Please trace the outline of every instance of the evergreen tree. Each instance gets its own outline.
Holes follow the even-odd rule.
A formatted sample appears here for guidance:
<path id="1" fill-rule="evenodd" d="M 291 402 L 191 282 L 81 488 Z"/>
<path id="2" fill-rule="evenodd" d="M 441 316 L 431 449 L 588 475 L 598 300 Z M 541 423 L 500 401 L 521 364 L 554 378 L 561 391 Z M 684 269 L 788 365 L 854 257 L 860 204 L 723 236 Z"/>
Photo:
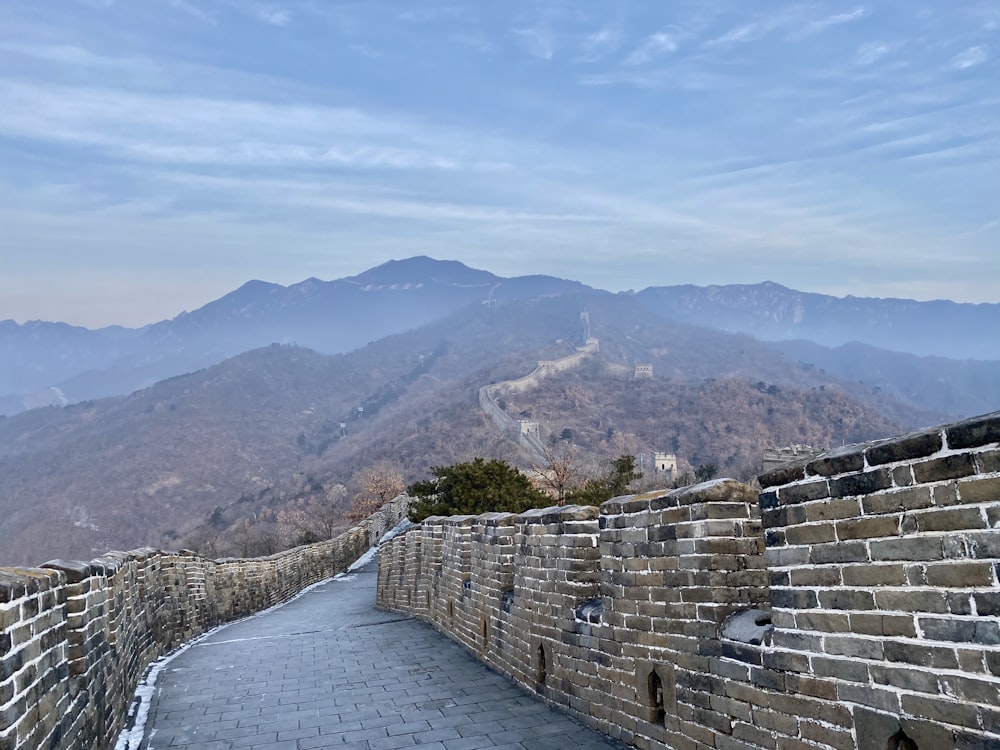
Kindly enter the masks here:
<path id="1" fill-rule="evenodd" d="M 460 463 L 449 466 L 432 468 L 433 479 L 413 483 L 407 490 L 408 494 L 416 498 L 408 511 L 411 521 L 418 522 L 431 515 L 479 514 L 493 511 L 518 512 L 537 507 L 545 507 L 552 503 L 549 496 L 532 486 L 527 476 L 505 462 L 497 459 L 476 458 L 471 462 Z"/>
<path id="2" fill-rule="evenodd" d="M 565 499 L 567 503 L 582 505 L 598 505 L 614 497 L 628 494 L 628 485 L 632 482 L 641 478 L 643 473 L 636 471 L 635 457 L 631 455 L 623 455 L 613 461 L 609 470 L 602 476 L 588 480 L 578 489 L 568 492 Z"/>

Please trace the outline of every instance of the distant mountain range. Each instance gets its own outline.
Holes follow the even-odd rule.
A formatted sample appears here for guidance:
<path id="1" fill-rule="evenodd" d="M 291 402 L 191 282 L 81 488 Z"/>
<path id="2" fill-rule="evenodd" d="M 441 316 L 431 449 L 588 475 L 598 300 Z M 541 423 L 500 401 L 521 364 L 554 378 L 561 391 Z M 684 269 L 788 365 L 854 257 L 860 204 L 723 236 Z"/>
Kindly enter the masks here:
<path id="1" fill-rule="evenodd" d="M 34 321 L 20 325 L 9 320 L 0 322 L 0 414 L 15 414 L 30 408 L 125 394 L 167 378 L 213 365 L 236 354 L 273 343 L 291 343 L 329 354 L 348 352 L 380 338 L 428 324 L 471 304 L 487 305 L 590 290 L 579 282 L 548 276 L 501 277 L 454 262 L 421 257 L 384 263 L 359 275 L 332 281 L 310 279 L 287 287 L 255 280 L 197 310 L 139 329 L 112 327 L 93 330 L 56 323 Z M 1000 305 L 826 296 L 800 292 L 767 282 L 755 285 L 650 287 L 631 296 L 652 314 L 665 320 L 747 335 L 773 343 L 792 358 L 889 393 L 919 408 L 964 417 L 997 406 L 1000 398 L 1000 337 L 987 334 L 1000 329 Z"/>
<path id="2" fill-rule="evenodd" d="M 649 287 L 636 295 L 649 309 L 668 319 L 733 332 L 745 333 L 766 341 L 808 340 L 831 348 L 855 342 L 896 352 L 961 359 L 1000 360 L 1000 336 L 992 334 L 1000 329 L 1000 304 L 962 304 L 944 300 L 921 302 L 912 300 L 852 297 L 842 298 L 793 290 L 772 282 L 758 284 L 698 287 L 693 285 Z"/>
<path id="3" fill-rule="evenodd" d="M 412 329 L 438 319 L 472 303 L 499 303 L 585 289 L 581 283 L 545 276 L 503 278 L 455 262 L 419 257 L 401 261 L 391 261 L 358 275 L 329 282 L 311 278 L 288 287 L 254 280 L 194 311 L 137 330 L 115 327 L 93 330 L 56 323 L 33 321 L 20 326 L 9 320 L 0 322 L 0 413 L 13 414 L 35 406 L 73 402 L 128 393 L 166 378 L 210 366 L 236 354 L 273 343 L 291 343 L 329 354 L 347 352 L 388 335 Z"/>
<path id="4" fill-rule="evenodd" d="M 30 563 L 57 556 L 87 557 L 110 547 L 195 545 L 197 539 L 229 539 L 206 552 L 243 554 L 235 539 L 339 484 L 350 484 L 352 473 L 385 458 L 399 464 L 410 482 L 425 476 L 429 467 L 486 454 L 524 462 L 515 441 L 497 432 L 478 406 L 479 387 L 528 374 L 538 362 L 571 354 L 589 336 L 599 339 L 599 351 L 579 366 L 509 400 L 511 418 L 541 420 L 541 438 L 552 443 L 569 434 L 583 457 L 592 462 L 617 451 L 677 451 L 683 463 L 714 463 L 731 476 L 752 477 L 764 447 L 796 443 L 826 446 L 871 439 L 1000 408 L 1000 362 L 996 358 L 999 306 L 828 297 L 799 293 L 774 284 L 722 287 L 652 287 L 637 293 L 611 293 L 548 275 L 504 278 L 457 263 L 421 257 L 389 262 L 354 277 L 327 282 L 311 279 L 286 287 L 255 280 L 191 313 L 139 329 L 83 329 L 60 323 L 0 324 L 0 404 L 9 416 L 0 416 L 0 563 Z M 636 364 L 652 365 L 653 380 L 633 379 Z"/>
<path id="5" fill-rule="evenodd" d="M 590 335 L 599 338 L 599 350 L 572 372 L 543 381 L 543 387 L 513 396 L 505 407 L 514 419 L 537 419 L 546 445 L 570 434 L 582 461 L 593 463 L 624 451 L 676 451 L 685 462 L 715 462 L 724 473 L 751 476 L 766 445 L 796 443 L 831 445 L 886 436 L 940 419 L 940 415 L 899 402 L 888 394 L 793 361 L 754 338 L 663 320 L 649 313 L 634 296 L 575 287 L 571 292 L 482 304 L 488 293 L 448 316 L 344 354 L 324 355 L 299 346 L 269 344 L 195 372 L 172 377 L 129 395 L 25 412 L 0 420 L 0 562 L 34 564 L 53 557 L 88 558 L 109 548 L 196 546 L 212 554 L 246 554 L 241 544 L 255 529 L 351 478 L 354 472 L 385 459 L 397 463 L 409 481 L 425 478 L 430 467 L 484 455 L 525 463 L 510 435 L 500 434 L 479 408 L 479 387 L 523 376 L 539 362 L 572 353 L 587 331 L 580 314 L 587 312 Z M 631 377 L 636 363 L 652 364 L 655 377 L 641 381 Z"/>

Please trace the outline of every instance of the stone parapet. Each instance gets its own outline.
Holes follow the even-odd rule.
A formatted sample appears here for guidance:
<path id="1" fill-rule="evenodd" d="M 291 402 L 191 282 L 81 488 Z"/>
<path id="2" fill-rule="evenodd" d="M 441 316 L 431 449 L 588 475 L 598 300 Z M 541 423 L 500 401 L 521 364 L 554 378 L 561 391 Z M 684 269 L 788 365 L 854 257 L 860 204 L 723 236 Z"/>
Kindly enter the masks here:
<path id="1" fill-rule="evenodd" d="M 295 548 L 266 558 L 210 560 L 188 552 L 165 552 L 149 548 L 110 553 L 89 562 L 54 560 L 36 569 L 0 568 L 0 750 L 99 750 L 113 746 L 124 723 L 136 686 L 149 665 L 157 658 L 218 624 L 241 618 L 291 598 L 309 585 L 344 571 L 405 516 L 409 498 L 401 496 L 348 532 L 332 540 Z"/>
<path id="2" fill-rule="evenodd" d="M 429 519 L 381 547 L 380 579 L 393 578 L 402 559 L 414 574 L 378 591 L 379 607 L 416 614 L 456 639 L 485 662 L 610 735 L 643 748 L 749 750 L 759 748 L 789 750 L 906 747 L 980 750 L 1000 745 L 1000 412 L 886 441 L 847 447 L 770 471 L 760 478 L 761 492 L 731 480 L 610 500 L 600 508 L 557 507 L 521 514 Z M 421 592 L 414 607 L 408 588 Z"/>

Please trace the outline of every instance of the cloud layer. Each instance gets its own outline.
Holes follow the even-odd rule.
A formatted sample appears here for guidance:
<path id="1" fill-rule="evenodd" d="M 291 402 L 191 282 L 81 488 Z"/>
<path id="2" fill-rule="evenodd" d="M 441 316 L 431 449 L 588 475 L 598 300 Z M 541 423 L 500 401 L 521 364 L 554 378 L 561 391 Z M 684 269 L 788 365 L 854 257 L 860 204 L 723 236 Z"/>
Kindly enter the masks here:
<path id="1" fill-rule="evenodd" d="M 588 1 L 545 0 L 527 5 L 388 2 L 357 3 L 158 0 L 143 5 L 107 0 L 53 0 L 55 6 L 12 0 L 0 38 L 0 209 L 8 273 L 0 275 L 0 317 L 64 319 L 84 324 L 145 323 L 200 304 L 253 276 L 280 282 L 348 274 L 387 259 L 421 253 L 458 259 L 502 273 L 556 272 L 613 290 L 676 282 L 719 283 L 771 279 L 799 288 L 826 292 L 1000 301 L 996 208 L 1000 154 L 997 42 L 1000 20 L 993 3 L 781 3 L 762 6 L 727 0 L 635 3 L 626 8 Z M 163 292 L 109 299 L 107 279 L 132 279 L 133 287 Z"/>

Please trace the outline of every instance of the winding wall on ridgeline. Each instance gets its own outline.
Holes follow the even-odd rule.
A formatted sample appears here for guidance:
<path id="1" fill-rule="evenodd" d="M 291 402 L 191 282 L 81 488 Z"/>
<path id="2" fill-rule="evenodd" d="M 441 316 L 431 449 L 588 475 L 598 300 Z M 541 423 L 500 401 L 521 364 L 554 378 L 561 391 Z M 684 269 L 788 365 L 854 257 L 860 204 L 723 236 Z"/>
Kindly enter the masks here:
<path id="1" fill-rule="evenodd" d="M 532 456 L 537 463 L 543 466 L 546 462 L 545 448 L 539 439 L 533 435 L 521 433 L 518 421 L 509 416 L 496 402 L 497 396 L 508 393 L 517 393 L 536 386 L 544 377 L 576 367 L 599 349 L 599 340 L 589 337 L 584 345 L 571 354 L 556 360 L 541 360 L 532 372 L 520 378 L 484 386 L 479 389 L 479 402 L 482 409 L 501 433 L 516 436 L 520 443 Z"/>

